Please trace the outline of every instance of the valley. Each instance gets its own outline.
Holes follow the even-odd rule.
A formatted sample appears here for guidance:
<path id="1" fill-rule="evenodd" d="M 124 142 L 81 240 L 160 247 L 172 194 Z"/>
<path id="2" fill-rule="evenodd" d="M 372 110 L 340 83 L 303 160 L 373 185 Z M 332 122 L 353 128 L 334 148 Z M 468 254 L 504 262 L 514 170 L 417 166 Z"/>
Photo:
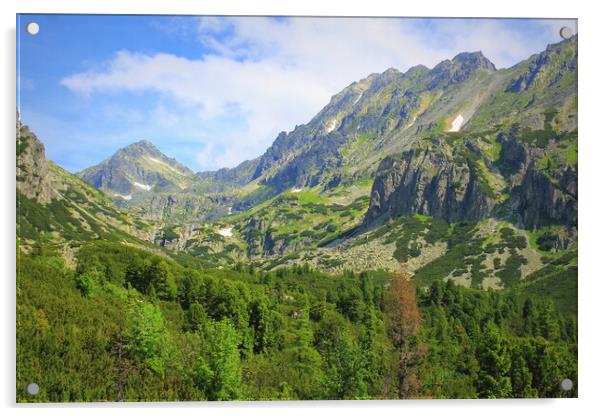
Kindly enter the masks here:
<path id="1" fill-rule="evenodd" d="M 555 44 L 512 67 L 498 70 L 481 52 L 462 53 L 431 68 L 417 65 L 403 73 L 393 68 L 357 81 L 340 91 L 311 121 L 279 134 L 263 155 L 232 168 L 197 173 L 160 151 L 149 139 L 128 144 L 106 160 L 73 175 L 46 158 L 43 142 L 17 117 L 17 164 L 18 326 L 41 336 L 33 341 L 19 334 L 18 381 L 48 377 L 49 391 L 40 400 L 127 400 L 338 399 L 432 397 L 564 397 L 577 392 L 558 392 L 555 376 L 576 378 L 578 220 L 577 37 Z M 77 382 L 65 388 L 56 374 L 42 375 L 47 362 L 35 357 L 47 340 L 50 360 L 62 354 L 61 345 L 68 345 L 74 355 L 65 358 L 65 366 Z M 79 355 L 91 360 L 100 376 L 89 384 L 77 372 Z M 72 314 L 84 311 L 72 328 L 65 322 L 60 296 L 51 294 L 53 286 L 60 289 Z M 407 362 L 399 361 L 411 338 L 413 349 Z M 550 374 L 538 360 L 561 363 Z M 402 378 L 402 365 L 414 378 Z M 92 352 L 81 346 L 87 342 L 95 345 Z"/>
<path id="2" fill-rule="evenodd" d="M 160 152 L 151 142 L 144 140 L 124 148 L 105 161 L 77 175 L 105 193 L 120 209 L 154 224 L 155 233 L 147 241 L 172 251 L 189 253 L 211 267 L 226 267 L 242 260 L 266 271 L 306 263 L 325 272 L 342 272 L 347 267 L 361 271 L 379 270 L 398 271 L 402 267 L 412 274 L 423 269 L 437 272 L 424 280 L 451 279 L 464 286 L 499 289 L 524 279 L 562 251 L 576 248 L 577 166 L 575 90 L 571 90 L 575 72 L 575 40 L 549 46 L 545 51 L 507 69 L 499 70 L 480 53 L 463 53 L 431 69 L 418 65 L 403 73 L 393 69 L 366 77 L 341 91 L 309 123 L 280 134 L 265 154 L 231 169 L 196 173 Z M 503 230 L 521 240 L 521 255 L 507 250 L 494 259 L 490 241 L 473 242 L 474 262 L 469 268 L 441 269 L 426 266 L 451 256 L 453 228 L 469 221 L 472 229 L 498 234 Z M 445 230 L 425 241 L 426 232 L 411 232 L 418 218 L 423 218 L 426 231 L 435 223 Z M 496 275 L 508 269 L 521 279 L 502 279 Z M 537 238 L 543 234 L 554 241 L 539 245 Z"/>

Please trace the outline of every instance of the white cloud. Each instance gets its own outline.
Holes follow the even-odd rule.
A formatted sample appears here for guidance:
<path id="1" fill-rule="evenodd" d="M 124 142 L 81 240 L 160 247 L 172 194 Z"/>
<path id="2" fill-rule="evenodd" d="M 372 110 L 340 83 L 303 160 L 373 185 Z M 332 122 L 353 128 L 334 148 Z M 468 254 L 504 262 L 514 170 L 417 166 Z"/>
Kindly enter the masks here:
<path id="1" fill-rule="evenodd" d="M 85 95 L 115 92 L 153 92 L 159 95 L 159 102 L 147 116 L 146 124 L 164 132 L 178 130 L 181 137 L 188 135 L 198 141 L 199 152 L 196 158 L 201 168 L 232 167 L 244 160 L 259 155 L 269 146 L 279 131 L 290 130 L 297 124 L 305 123 L 327 103 L 330 97 L 352 82 L 393 66 L 405 70 L 416 63 L 431 66 L 462 51 L 481 50 L 499 66 L 507 66 L 537 51 L 521 36 L 498 21 L 440 20 L 436 26 L 437 37 L 413 20 L 366 18 L 304 18 L 284 19 L 235 17 L 231 18 L 208 17 L 198 19 L 195 29 L 200 43 L 211 52 L 198 59 L 190 59 L 165 53 L 151 55 L 125 51 L 118 52 L 102 70 L 78 73 L 66 77 L 60 82 L 72 91 Z M 176 103 L 171 109 L 165 103 Z"/>

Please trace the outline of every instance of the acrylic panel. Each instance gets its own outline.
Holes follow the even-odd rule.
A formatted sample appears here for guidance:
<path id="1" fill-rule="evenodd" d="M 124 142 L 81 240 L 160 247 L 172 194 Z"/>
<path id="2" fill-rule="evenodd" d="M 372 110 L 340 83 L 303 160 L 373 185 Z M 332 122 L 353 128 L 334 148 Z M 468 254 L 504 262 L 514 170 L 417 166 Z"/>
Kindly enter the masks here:
<path id="1" fill-rule="evenodd" d="M 17 228 L 16 401 L 47 402 L 497 398 L 577 397 L 577 169 L 577 20 L 530 19 L 265 17 L 22 14 L 17 16 L 16 194 Z"/>

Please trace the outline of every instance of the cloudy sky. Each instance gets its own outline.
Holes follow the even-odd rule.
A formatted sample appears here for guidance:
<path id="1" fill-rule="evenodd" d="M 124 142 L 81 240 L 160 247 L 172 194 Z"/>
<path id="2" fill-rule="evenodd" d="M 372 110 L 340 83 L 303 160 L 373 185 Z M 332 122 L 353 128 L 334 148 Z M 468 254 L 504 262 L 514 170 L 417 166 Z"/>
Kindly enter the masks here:
<path id="1" fill-rule="evenodd" d="M 48 157 L 68 170 L 75 172 L 101 161 L 123 146 L 144 138 L 152 141 L 166 154 L 177 159 L 196 171 L 235 166 L 242 161 L 262 154 L 280 131 L 291 131 L 295 125 L 307 122 L 339 91 L 352 82 L 391 67 L 404 71 L 417 63 L 431 67 L 464 51 L 481 51 L 499 68 L 508 67 L 560 40 L 558 32 L 563 25 L 576 29 L 574 21 L 542 20 L 351 18 L 186 17 L 158 16 L 29 15 L 21 15 L 18 20 L 18 104 L 23 122 L 31 126 L 46 146 Z M 40 31 L 35 37 L 26 33 L 25 27 L 31 20 L 40 24 Z"/>

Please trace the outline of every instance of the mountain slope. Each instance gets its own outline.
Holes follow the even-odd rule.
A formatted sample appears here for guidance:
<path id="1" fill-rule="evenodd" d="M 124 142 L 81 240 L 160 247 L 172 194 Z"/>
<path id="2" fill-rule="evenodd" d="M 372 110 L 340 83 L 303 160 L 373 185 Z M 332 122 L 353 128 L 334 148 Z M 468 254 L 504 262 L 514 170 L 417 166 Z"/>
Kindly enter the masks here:
<path id="1" fill-rule="evenodd" d="M 84 240 L 102 239 L 113 241 L 127 241 L 131 243 L 143 244 L 143 240 L 150 240 L 154 232 L 152 225 L 129 214 L 117 210 L 111 201 L 101 192 L 84 181 L 64 170 L 45 158 L 44 145 L 29 128 L 17 121 L 17 235 L 19 239 L 19 246 L 25 249 L 43 240 L 49 240 L 61 244 L 75 244 Z"/>
<path id="2" fill-rule="evenodd" d="M 499 70 L 479 52 L 459 54 L 451 60 L 443 61 L 432 69 L 417 65 L 404 73 L 390 69 L 381 74 L 374 74 L 349 86 L 331 99 L 330 103 L 308 123 L 297 127 L 289 133 L 281 132 L 269 149 L 257 160 L 245 162 L 244 175 L 234 175 L 229 183 L 244 184 L 246 179 L 251 185 L 251 195 L 243 196 L 234 206 L 235 210 L 244 210 L 266 199 L 292 188 L 314 187 L 320 185 L 326 189 L 342 184 L 350 184 L 359 180 L 373 178 L 380 163 L 386 156 L 408 150 L 419 140 L 443 132 L 484 132 L 494 128 L 507 131 L 514 125 L 535 130 L 545 129 L 547 110 L 555 111 L 552 129 L 559 131 L 573 131 L 576 127 L 576 80 L 577 38 L 573 38 L 554 45 L 509 69 Z M 249 169 L 254 166 L 256 170 L 249 176 Z"/>
<path id="3" fill-rule="evenodd" d="M 509 69 L 498 70 L 481 52 L 462 53 L 429 69 L 420 65 L 402 73 L 392 68 L 380 74 L 373 74 L 349 86 L 336 95 L 312 120 L 288 133 L 282 132 L 261 157 L 244 162 L 235 168 L 195 174 L 182 170 L 184 177 L 171 178 L 148 162 L 147 157 L 125 147 L 110 159 L 80 174 L 95 186 L 104 190 L 122 206 L 137 207 L 140 213 L 151 218 L 172 222 L 200 221 L 225 215 L 230 211 L 241 212 L 281 193 L 291 189 L 320 187 L 324 190 L 374 179 L 382 160 L 389 156 L 408 151 L 425 139 L 448 132 L 486 133 L 501 132 L 511 136 L 512 127 L 536 130 L 573 131 L 576 127 L 576 81 L 577 37 L 553 45 Z M 549 124 L 545 124 L 550 111 L 554 113 Z"/>
<path id="4" fill-rule="evenodd" d="M 474 106 L 482 81 L 495 71 L 495 67 L 480 53 L 462 53 L 450 61 L 444 61 L 431 70 L 423 66 L 413 67 L 405 73 L 390 69 L 381 74 L 374 74 L 361 81 L 351 85 L 332 98 L 331 102 L 306 125 L 300 126 L 289 134 L 281 133 L 272 146 L 261 158 L 253 178 L 280 191 L 292 186 L 300 187 L 321 184 L 329 187 L 371 176 L 375 169 L 374 161 L 378 161 L 393 148 L 400 148 L 410 143 L 413 135 L 420 131 L 436 129 L 440 117 L 455 110 L 466 100 L 468 107 Z"/>
<path id="5" fill-rule="evenodd" d="M 204 220 L 216 216 L 224 215 L 227 211 L 228 196 L 222 192 L 216 193 L 216 187 L 224 188 L 219 181 L 220 174 L 216 173 L 215 177 L 209 175 L 210 180 L 203 180 L 202 174 L 199 178 L 189 169 L 174 159 L 164 155 L 150 141 L 142 140 L 118 150 L 113 156 L 97 165 L 86 169 L 78 174 L 81 178 L 102 191 L 120 207 L 129 209 L 134 213 L 144 218 L 163 221 L 169 223 Z"/>
<path id="6" fill-rule="evenodd" d="M 154 188 L 163 189 L 177 188 L 184 189 L 188 186 L 193 176 L 193 172 L 175 160 L 167 157 L 158 150 L 153 144 L 146 140 L 141 140 L 118 151 L 110 158 L 95 166 L 86 169 L 78 174 L 81 178 L 110 195 L 128 201 L 136 194 L 147 192 Z"/>
<path id="7" fill-rule="evenodd" d="M 576 131 L 566 132 L 555 130 L 549 125 L 544 130 L 516 129 L 494 133 L 469 134 L 445 133 L 423 140 L 404 153 L 386 157 L 379 166 L 373 188 L 370 207 L 366 216 L 366 222 L 403 215 L 421 214 L 442 218 L 448 221 L 471 220 L 477 221 L 496 216 L 513 222 L 523 228 L 534 229 L 553 224 L 560 224 L 570 229 L 577 226 L 577 188 Z"/>
<path id="8" fill-rule="evenodd" d="M 132 199 L 133 212 L 167 222 L 154 238 L 156 245 L 186 251 L 212 265 L 225 265 L 247 260 L 266 270 L 289 264 L 307 263 L 321 270 L 338 273 L 348 267 L 357 270 L 399 270 L 401 262 L 422 283 L 449 278 L 467 286 L 500 288 L 516 284 L 563 252 L 576 252 L 577 222 L 576 37 L 552 46 L 511 68 L 499 70 L 479 52 L 460 54 L 429 69 L 418 65 L 404 73 L 391 69 L 356 82 L 334 96 L 328 105 L 307 124 L 296 127 L 291 133 L 281 133 L 264 155 L 233 168 L 195 174 L 185 190 L 173 187 L 163 191 L 157 187 L 141 193 L 149 199 Z M 467 235 L 455 235 L 463 229 Z"/>

